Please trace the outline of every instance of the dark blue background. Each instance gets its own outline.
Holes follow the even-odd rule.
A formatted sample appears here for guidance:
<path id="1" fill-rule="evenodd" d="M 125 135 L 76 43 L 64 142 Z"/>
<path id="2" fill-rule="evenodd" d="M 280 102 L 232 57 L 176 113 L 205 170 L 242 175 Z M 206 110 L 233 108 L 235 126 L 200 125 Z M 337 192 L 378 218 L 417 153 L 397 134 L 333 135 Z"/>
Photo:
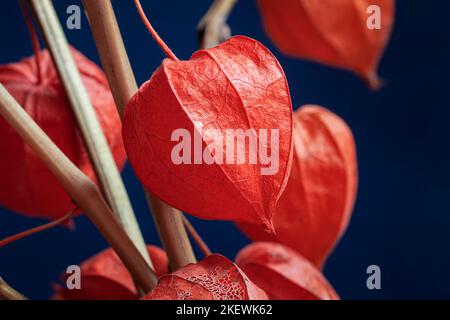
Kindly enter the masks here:
<path id="1" fill-rule="evenodd" d="M 380 73 L 387 81 L 387 86 L 379 92 L 371 92 L 357 79 L 347 72 L 324 67 L 312 63 L 286 58 L 273 47 L 263 32 L 254 0 L 240 0 L 230 20 L 234 33 L 248 35 L 261 41 L 275 52 L 284 68 L 290 84 L 294 106 L 299 106 L 306 103 L 320 104 L 329 108 L 344 118 L 353 130 L 357 142 L 360 173 L 360 187 L 354 215 L 350 227 L 326 265 L 325 273 L 344 299 L 450 298 L 450 260 L 448 247 L 450 243 L 450 207 L 448 203 L 450 192 L 450 172 L 447 165 L 450 161 L 449 126 L 450 110 L 448 105 L 450 64 L 450 32 L 447 21 L 450 3 L 443 1 L 399 1 L 395 28 L 392 38 L 381 65 Z M 0 249 L 0 275 L 31 298 L 47 298 L 51 293 L 50 285 L 69 264 L 76 264 L 105 247 L 106 243 L 86 218 L 78 218 L 76 233 L 59 227 Z M 187 59 L 196 49 L 195 27 L 211 1 L 156 1 L 142 1 L 149 16 L 161 35 L 180 58 Z M 129 55 L 139 83 L 147 80 L 163 59 L 163 55 L 141 23 L 131 1 L 115 0 L 114 4 Z M 1 51 L 0 63 L 15 61 L 32 52 L 28 38 L 16 1 L 1 1 L 0 8 Z M 248 242 L 230 223 L 201 221 L 194 219 L 194 223 L 212 249 L 233 258 L 238 250 Z M 122 174 L 146 238 L 149 242 L 159 243 L 140 187 L 128 165 Z M 0 210 L 0 238 L 34 226 L 42 222 Z M 92 59 L 98 62 L 95 46 L 91 38 L 87 21 L 83 16 L 82 30 L 66 32 L 70 42 Z M 371 264 L 380 265 L 382 273 L 382 290 L 370 291 L 366 288 L 366 267 Z M 65 10 L 69 4 L 81 4 L 74 0 L 58 0 L 56 6 L 61 19 L 66 19 Z"/>

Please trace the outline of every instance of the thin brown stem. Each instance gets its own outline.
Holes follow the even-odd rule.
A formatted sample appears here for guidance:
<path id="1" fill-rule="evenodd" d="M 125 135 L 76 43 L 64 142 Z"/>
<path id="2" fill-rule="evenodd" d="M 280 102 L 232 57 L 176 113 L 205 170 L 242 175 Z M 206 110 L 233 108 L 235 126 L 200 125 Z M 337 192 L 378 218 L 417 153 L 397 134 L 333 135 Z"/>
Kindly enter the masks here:
<path id="1" fill-rule="evenodd" d="M 169 47 L 167 45 L 158 34 L 148 19 L 143 9 L 139 0 L 134 0 L 135 4 L 136 7 L 141 18 L 141 19 L 146 27 L 153 38 L 164 52 L 168 58 L 178 61 L 179 60 Z"/>
<path id="2" fill-rule="evenodd" d="M 186 228 L 188 232 L 199 248 L 202 253 L 206 256 L 208 256 L 212 253 L 205 241 L 202 238 L 191 223 L 186 216 L 183 216 L 183 223 Z"/>
<path id="3" fill-rule="evenodd" d="M 119 113 L 123 116 L 123 112 L 126 104 L 132 96 L 136 93 L 138 89 L 123 42 L 112 5 L 110 0 L 83 0 L 84 7 L 90 23 L 92 32 L 100 58 L 114 96 Z M 171 207 L 154 196 L 147 193 L 147 199 L 152 212 L 153 217 L 164 247 L 167 252 L 173 271 L 187 264 L 196 262 L 193 251 L 181 219 L 181 212 Z"/>
<path id="4" fill-rule="evenodd" d="M 19 233 L 0 240 L 0 248 L 17 241 L 27 237 L 35 234 L 52 228 L 65 222 L 71 218 L 78 209 L 79 208 L 75 208 L 75 209 L 66 214 L 58 219 L 42 225 L 25 231 Z"/>
<path id="5" fill-rule="evenodd" d="M 89 97 L 69 48 L 68 44 L 54 8 L 50 0 L 31 0 L 32 7 L 39 23 L 42 33 L 52 55 L 53 59 L 77 120 L 87 149 L 103 192 L 108 202 L 129 236 L 146 261 L 152 266 L 142 235 L 120 174 Z"/>
<path id="6" fill-rule="evenodd" d="M 227 24 L 227 20 L 237 1 L 238 0 L 215 0 L 207 12 L 200 21 L 197 28 L 200 47 L 202 49 L 207 49 L 216 46 L 231 36 L 231 32 L 230 28 Z"/>
<path id="7" fill-rule="evenodd" d="M 0 300 L 28 300 L 25 296 L 20 293 L 13 288 L 0 277 Z"/>
<path id="8" fill-rule="evenodd" d="M 195 263 L 196 259 L 190 242 L 182 221 L 183 213 L 163 202 L 153 195 L 147 192 L 146 194 L 147 200 L 150 206 L 153 217 L 158 233 L 169 258 L 171 269 L 174 271 L 190 263 Z"/>
<path id="9" fill-rule="evenodd" d="M 96 226 L 118 255 L 137 283 L 147 293 L 156 285 L 157 278 L 150 266 L 137 249 L 115 217 L 112 211 L 106 202 L 97 186 L 81 171 L 76 167 L 33 120 L 9 93 L 4 86 L 0 83 L 0 113 L 4 118 L 38 156 L 52 173 L 73 200 Z"/>
<path id="10" fill-rule="evenodd" d="M 41 61 L 40 56 L 40 48 L 39 39 L 31 17 L 29 4 L 27 0 L 19 0 L 19 4 L 27 27 L 31 42 L 34 54 L 34 58 L 36 63 L 36 70 L 37 84 L 41 83 L 42 79 Z"/>

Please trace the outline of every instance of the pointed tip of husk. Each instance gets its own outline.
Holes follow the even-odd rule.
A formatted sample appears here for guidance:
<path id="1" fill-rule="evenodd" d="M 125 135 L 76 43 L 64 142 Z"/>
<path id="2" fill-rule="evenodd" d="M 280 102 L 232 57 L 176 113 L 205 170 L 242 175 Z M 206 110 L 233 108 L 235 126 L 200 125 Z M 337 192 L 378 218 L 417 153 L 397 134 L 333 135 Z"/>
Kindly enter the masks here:
<path id="1" fill-rule="evenodd" d="M 383 87 L 384 83 L 383 79 L 379 77 L 377 73 L 372 71 L 361 76 L 363 80 L 366 84 L 370 90 L 375 91 L 379 90 Z"/>

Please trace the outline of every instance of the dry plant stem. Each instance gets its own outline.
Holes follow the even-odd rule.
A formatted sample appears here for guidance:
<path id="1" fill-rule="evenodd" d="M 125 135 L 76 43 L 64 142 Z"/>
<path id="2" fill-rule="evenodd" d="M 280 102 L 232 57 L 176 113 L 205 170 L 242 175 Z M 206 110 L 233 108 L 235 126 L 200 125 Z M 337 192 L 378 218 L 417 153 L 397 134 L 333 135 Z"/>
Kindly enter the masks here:
<path id="1" fill-rule="evenodd" d="M 30 38 L 35 58 L 36 65 L 37 83 L 41 83 L 42 77 L 41 65 L 40 60 L 40 53 L 39 55 L 40 48 L 39 39 L 35 29 L 33 25 L 32 18 L 30 12 L 30 8 L 27 0 L 19 0 L 19 4 L 26 24 Z"/>
<path id="2" fill-rule="evenodd" d="M 231 30 L 227 24 L 227 20 L 237 1 L 238 0 L 215 0 L 205 15 L 200 21 L 197 28 L 199 39 L 201 49 L 207 49 L 216 46 L 231 36 Z"/>
<path id="3" fill-rule="evenodd" d="M 112 6 L 110 0 L 83 0 L 83 4 L 92 32 L 93 37 L 95 41 L 103 69 L 107 77 L 120 117 L 122 118 L 126 104 L 138 88 L 126 51 Z"/>
<path id="4" fill-rule="evenodd" d="M 30 147 L 40 158 L 73 200 L 96 226 L 118 255 L 133 277 L 136 282 L 146 293 L 156 286 L 157 278 L 150 266 L 137 249 L 115 217 L 112 211 L 106 202 L 97 186 L 82 172 L 74 165 L 33 120 L 9 93 L 1 83 L 0 86 L 0 113 Z"/>
<path id="5" fill-rule="evenodd" d="M 190 242 L 182 221 L 183 213 L 160 200 L 153 195 L 147 192 L 146 197 L 151 209 L 154 221 L 158 231 L 158 233 L 169 258 L 171 270 L 174 271 L 190 263 L 195 263 L 196 259 Z"/>
<path id="6" fill-rule="evenodd" d="M 14 235 L 8 237 L 2 240 L 0 240 L 0 248 L 7 245 L 27 237 L 32 235 L 52 228 L 58 225 L 63 223 L 72 217 L 74 214 L 78 209 L 79 208 L 75 208 L 75 209 L 58 219 L 37 227 L 24 231 Z"/>
<path id="7" fill-rule="evenodd" d="M 207 256 L 211 255 L 211 251 L 207 245 L 191 223 L 187 218 L 186 216 L 183 216 L 183 223 L 188 231 L 190 235 L 197 245 L 202 253 L 206 256 Z"/>
<path id="8" fill-rule="evenodd" d="M 85 143 L 103 192 L 108 202 L 129 236 L 146 260 L 152 266 L 145 244 L 123 182 L 95 112 L 69 48 L 67 41 L 52 4 L 51 0 L 30 0 L 42 31 L 67 94 L 81 130 Z"/>
<path id="9" fill-rule="evenodd" d="M 18 292 L 7 284 L 0 276 L 0 300 L 28 300 L 25 296 Z"/>
<path id="10" fill-rule="evenodd" d="M 136 93 L 138 89 L 123 42 L 112 5 L 110 0 L 83 0 L 84 7 L 90 23 L 92 32 L 103 67 L 106 74 L 116 102 L 117 107 L 122 118 L 125 106 L 131 97 Z M 157 198 L 147 193 L 147 198 L 157 228 L 162 242 L 169 258 L 172 270 L 175 270 L 187 264 L 196 262 L 194 254 L 181 218 L 182 213 L 166 204 Z"/>

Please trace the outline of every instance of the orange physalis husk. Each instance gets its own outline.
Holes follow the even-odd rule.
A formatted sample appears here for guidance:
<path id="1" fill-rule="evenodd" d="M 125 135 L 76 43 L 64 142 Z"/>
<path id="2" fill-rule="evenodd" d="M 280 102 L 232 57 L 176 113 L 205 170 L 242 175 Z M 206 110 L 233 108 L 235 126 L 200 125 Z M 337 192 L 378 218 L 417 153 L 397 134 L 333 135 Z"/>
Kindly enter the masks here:
<path id="1" fill-rule="evenodd" d="M 80 267 L 81 271 L 81 289 L 76 289 L 70 290 L 55 284 L 56 293 L 52 299 L 59 300 L 133 300 L 138 299 L 138 294 L 132 278 L 128 271 L 112 248 L 108 248 L 82 263 Z M 151 245 L 147 245 L 147 249 L 154 267 L 155 272 L 157 276 L 161 276 L 169 272 L 169 267 L 167 255 L 162 249 Z M 70 275 L 65 274 L 61 279 L 64 284 Z"/>
<path id="2" fill-rule="evenodd" d="M 264 291 L 251 282 L 242 270 L 238 268 L 235 264 L 223 256 L 216 254 L 212 254 L 196 264 L 190 264 L 182 268 L 171 274 L 164 276 L 160 279 L 156 288 L 143 298 L 145 300 L 160 300 L 164 299 L 169 300 L 266 300 L 267 296 Z"/>
<path id="3" fill-rule="evenodd" d="M 39 69 L 34 56 L 25 59 L 20 62 L 0 65 L 0 81 L 24 109 L 73 163 L 77 166 L 89 177 L 95 181 L 96 177 L 75 118 L 56 69 L 47 50 L 41 50 L 39 54 Z M 7 122 L 0 116 L 0 171 L 1 175 L 0 184 L 0 205 L 28 216 L 56 219 L 76 207 L 53 175 L 39 158 L 26 144 Z M 121 134 L 121 124 L 107 80 L 102 70 L 77 50 L 71 47 L 71 52 L 81 75 L 82 80 L 86 88 L 118 167 L 122 168 L 126 160 L 126 156 Z"/>
<path id="4" fill-rule="evenodd" d="M 297 252 L 289 248 L 277 243 L 263 242 L 258 242 L 249 245 L 240 251 L 236 259 L 236 262 L 252 281 L 266 292 L 271 300 L 336 300 L 340 298 L 335 291 L 319 270 L 306 259 Z"/>
<path id="5" fill-rule="evenodd" d="M 294 113 L 294 153 L 292 167 L 288 183 L 278 203 L 273 220 L 276 235 L 272 235 L 256 224 L 238 224 L 241 230 L 254 241 L 269 241 L 278 242 L 295 249 L 318 267 L 322 268 L 325 260 L 346 229 L 350 219 L 356 196 L 358 179 L 356 149 L 354 140 L 351 130 L 341 118 L 324 108 L 317 106 L 308 105 L 301 108 Z"/>
<path id="6" fill-rule="evenodd" d="M 312 60 L 317 62 L 351 70 L 367 82 L 370 87 L 375 88 L 379 87 L 380 83 L 376 70 L 389 39 L 394 21 L 395 1 L 391 0 L 291 0 L 276 1 L 272 0 L 258 0 L 259 7 L 266 32 L 279 50 L 290 56 Z M 379 17 L 380 29 L 372 28 L 373 22 Z M 376 16 L 378 12 L 374 6 L 378 6 L 380 15 Z"/>
<path id="7" fill-rule="evenodd" d="M 166 58 L 152 76 L 129 101 L 124 114 L 123 127 L 123 138 L 130 162 L 140 180 L 146 188 L 171 206 L 203 219 L 240 221 L 244 222 L 261 221 L 268 229 L 272 229 L 271 219 L 278 199 L 284 189 L 290 170 L 292 154 L 292 109 L 289 89 L 285 75 L 278 61 L 269 50 L 256 40 L 242 36 L 236 36 L 213 48 L 197 51 L 187 62 Z"/>

